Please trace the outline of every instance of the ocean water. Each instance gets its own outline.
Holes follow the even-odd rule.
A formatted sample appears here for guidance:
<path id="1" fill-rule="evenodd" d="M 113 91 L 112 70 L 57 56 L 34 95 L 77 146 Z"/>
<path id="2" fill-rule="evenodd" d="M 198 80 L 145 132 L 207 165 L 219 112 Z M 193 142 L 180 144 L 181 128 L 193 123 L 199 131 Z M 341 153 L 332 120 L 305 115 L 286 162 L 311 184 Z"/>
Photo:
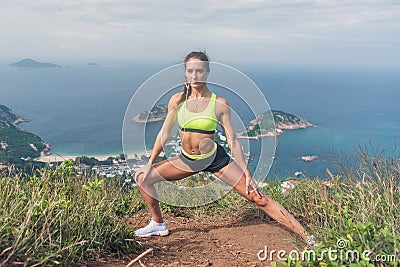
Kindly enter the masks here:
<path id="1" fill-rule="evenodd" d="M 360 145 L 371 143 L 375 146 L 386 150 L 389 155 L 398 157 L 398 152 L 392 150 L 400 132 L 400 80 L 399 69 L 386 68 L 346 67 L 279 66 L 246 64 L 232 65 L 248 75 L 259 87 L 265 96 L 271 108 L 299 115 L 317 126 L 302 130 L 288 131 L 278 137 L 278 146 L 276 152 L 276 158 L 269 176 L 283 178 L 299 170 L 307 176 L 327 177 L 325 168 L 335 169 L 332 154 L 342 152 L 351 153 Z M 136 89 L 148 78 L 168 65 L 156 63 L 126 63 L 115 65 L 92 67 L 87 67 L 82 63 L 77 62 L 64 69 L 15 69 L 6 67 L 9 63 L 0 63 L 0 103 L 12 108 L 14 112 L 31 121 L 20 126 L 25 129 L 38 135 L 51 144 L 53 152 L 68 155 L 94 155 L 122 153 L 122 126 L 127 106 Z M 319 160 L 312 162 L 304 162 L 298 159 L 304 155 L 319 155 Z M 152 136 L 148 139 L 149 144 L 161 126 L 159 122 L 150 124 Z M 234 109 L 240 107 L 241 103 L 232 100 L 231 105 Z M 143 147 L 138 144 L 138 152 Z"/>

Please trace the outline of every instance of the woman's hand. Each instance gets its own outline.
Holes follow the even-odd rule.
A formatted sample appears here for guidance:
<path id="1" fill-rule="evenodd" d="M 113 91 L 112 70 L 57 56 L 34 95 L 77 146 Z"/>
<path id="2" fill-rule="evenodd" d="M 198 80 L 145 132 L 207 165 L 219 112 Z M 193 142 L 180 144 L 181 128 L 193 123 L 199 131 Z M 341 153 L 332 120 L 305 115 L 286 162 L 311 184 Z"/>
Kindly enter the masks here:
<path id="1" fill-rule="evenodd" d="M 245 174 L 246 178 L 246 193 L 249 194 L 250 194 L 251 191 L 255 191 L 258 197 L 261 198 L 265 195 L 257 188 L 256 182 L 255 184 L 253 177 L 248 173 Z"/>
<path id="2" fill-rule="evenodd" d="M 144 182 L 145 180 L 149 175 L 154 167 L 153 168 L 153 164 L 149 163 L 146 164 L 146 165 L 140 168 L 139 169 L 135 174 L 135 179 L 136 183 L 138 183 L 137 179 L 140 174 L 142 173 L 143 174 L 142 181 L 140 182 Z"/>

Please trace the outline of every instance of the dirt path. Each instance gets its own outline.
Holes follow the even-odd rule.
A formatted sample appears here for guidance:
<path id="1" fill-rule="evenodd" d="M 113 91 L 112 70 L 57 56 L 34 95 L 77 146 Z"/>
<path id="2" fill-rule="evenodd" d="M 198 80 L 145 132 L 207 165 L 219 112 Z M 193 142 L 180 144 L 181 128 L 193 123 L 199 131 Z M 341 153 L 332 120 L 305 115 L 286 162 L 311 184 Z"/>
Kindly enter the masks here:
<path id="1" fill-rule="evenodd" d="M 95 266 L 108 267 L 114 266 L 117 267 L 125 267 L 129 262 L 148 249 L 152 247 L 153 251 L 147 254 L 138 262 L 132 266 L 231 266 L 269 266 L 270 260 L 259 260 L 257 254 L 260 250 L 265 250 L 266 245 L 269 251 L 273 250 L 277 251 L 282 250 L 289 252 L 297 247 L 293 243 L 294 236 L 276 223 L 277 222 L 266 221 L 256 216 L 247 216 L 236 219 L 217 219 L 212 220 L 198 219 L 191 219 L 180 217 L 172 217 L 167 215 L 165 218 L 171 235 L 164 237 L 160 237 L 142 238 L 138 239 L 142 245 L 141 249 L 137 254 L 127 255 L 121 260 L 117 260 L 102 262 L 97 262 L 89 267 Z M 145 211 L 137 213 L 134 218 L 130 218 L 127 225 L 135 229 L 145 226 L 148 222 L 149 217 Z M 277 257 L 275 252 L 273 259 Z M 266 254 L 260 254 L 262 257 Z"/>

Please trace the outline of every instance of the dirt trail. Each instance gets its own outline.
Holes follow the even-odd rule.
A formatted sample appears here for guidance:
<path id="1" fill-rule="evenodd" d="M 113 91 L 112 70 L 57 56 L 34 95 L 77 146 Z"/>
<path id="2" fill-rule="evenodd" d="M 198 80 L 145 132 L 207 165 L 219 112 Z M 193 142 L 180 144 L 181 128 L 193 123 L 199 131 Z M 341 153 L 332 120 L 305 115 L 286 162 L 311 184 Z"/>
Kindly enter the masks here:
<path id="1" fill-rule="evenodd" d="M 160 237 L 142 238 L 138 239 L 142 245 L 141 249 L 137 254 L 127 255 L 121 260 L 117 260 L 102 262 L 97 262 L 89 267 L 95 266 L 108 267 L 114 266 L 119 267 L 126 266 L 129 262 L 148 249 L 153 247 L 153 251 L 147 254 L 138 262 L 132 266 L 237 266 L 269 266 L 270 260 L 259 260 L 257 254 L 260 250 L 264 250 L 267 245 L 268 251 L 275 250 L 275 251 L 284 250 L 289 252 L 294 249 L 298 249 L 293 242 L 294 236 L 275 222 L 270 221 L 266 221 L 257 216 L 248 216 L 235 219 L 216 219 L 212 220 L 198 219 L 191 219 L 180 217 L 173 217 L 166 215 L 165 218 L 171 235 L 164 237 Z M 130 218 L 127 225 L 135 229 L 145 226 L 148 222 L 149 217 L 145 211 L 137 213 L 134 218 Z M 277 255 L 277 251 L 272 258 L 276 261 Z M 266 254 L 260 254 L 262 257 Z"/>

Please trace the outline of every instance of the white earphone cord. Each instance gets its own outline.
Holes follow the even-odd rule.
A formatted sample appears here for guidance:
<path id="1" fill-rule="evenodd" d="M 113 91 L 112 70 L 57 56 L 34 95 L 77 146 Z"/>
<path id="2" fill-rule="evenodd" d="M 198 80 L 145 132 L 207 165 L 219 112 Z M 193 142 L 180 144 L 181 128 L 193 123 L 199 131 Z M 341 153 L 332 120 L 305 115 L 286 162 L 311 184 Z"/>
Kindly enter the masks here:
<path id="1" fill-rule="evenodd" d="M 190 86 L 190 83 L 186 82 L 185 84 L 186 90 L 185 103 L 184 103 L 186 110 L 187 108 L 188 94 Z M 183 134 L 183 137 L 181 141 L 181 147 L 183 144 L 183 142 L 185 134 Z M 186 130 L 184 126 L 183 129 L 184 133 L 186 133 Z"/>

